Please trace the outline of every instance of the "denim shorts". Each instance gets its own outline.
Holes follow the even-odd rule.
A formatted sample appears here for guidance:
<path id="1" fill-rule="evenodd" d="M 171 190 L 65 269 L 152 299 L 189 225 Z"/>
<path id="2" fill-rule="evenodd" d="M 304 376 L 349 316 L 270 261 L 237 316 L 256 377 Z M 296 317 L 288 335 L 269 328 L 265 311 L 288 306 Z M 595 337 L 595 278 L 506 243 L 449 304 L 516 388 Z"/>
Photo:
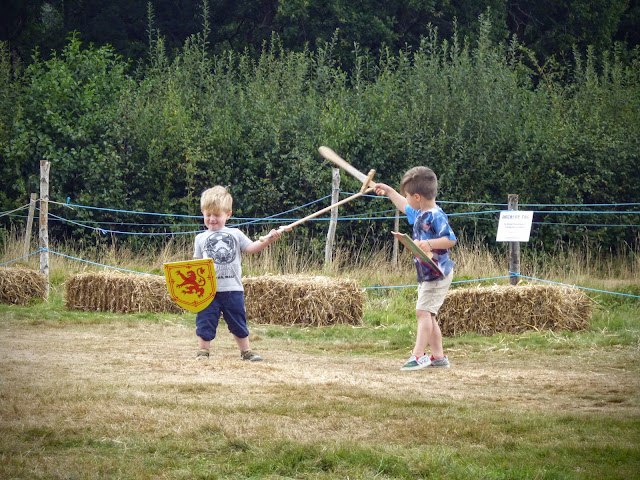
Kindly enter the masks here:
<path id="1" fill-rule="evenodd" d="M 196 335 L 206 341 L 212 341 L 215 337 L 221 313 L 222 314 L 230 332 L 238 338 L 245 338 L 250 334 L 247 327 L 244 297 L 244 291 L 232 291 L 230 292 L 218 292 L 210 304 L 203 310 L 197 313 L 196 318 Z"/>

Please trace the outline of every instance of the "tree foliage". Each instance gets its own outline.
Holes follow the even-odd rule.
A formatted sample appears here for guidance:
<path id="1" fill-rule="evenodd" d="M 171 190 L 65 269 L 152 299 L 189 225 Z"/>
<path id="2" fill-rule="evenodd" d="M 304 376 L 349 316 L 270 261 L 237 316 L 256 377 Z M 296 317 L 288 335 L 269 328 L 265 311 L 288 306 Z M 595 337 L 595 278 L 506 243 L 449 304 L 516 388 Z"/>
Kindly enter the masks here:
<path id="1" fill-rule="evenodd" d="M 599 54 L 592 46 L 584 54 L 576 47 L 569 63 L 539 62 L 536 55 L 517 40 L 495 41 L 490 15 L 482 14 L 473 37 L 456 34 L 444 40 L 433 26 L 415 50 L 382 49 L 378 56 L 354 43 L 347 68 L 343 66 L 339 33 L 315 49 L 289 50 L 278 35 L 272 35 L 257 55 L 231 50 L 213 56 L 209 49 L 210 25 L 205 21 L 201 33 L 191 35 L 179 50 L 171 55 L 153 23 L 148 27 L 148 56 L 134 68 L 108 47 L 84 46 L 74 34 L 61 52 L 45 59 L 37 53 L 23 73 L 6 47 L 1 50 L 0 71 L 2 75 L 0 129 L 3 180 L 9 178 L 0 207 L 4 210 L 27 203 L 29 192 L 36 191 L 39 160 L 52 161 L 51 199 L 92 206 L 197 215 L 199 192 L 214 184 L 228 185 L 235 198 L 234 216 L 262 218 L 328 195 L 331 169 L 317 154 L 318 145 L 329 145 L 363 172 L 375 167 L 378 180 L 397 185 L 404 170 L 417 164 L 429 164 L 440 176 L 442 201 L 505 203 L 508 193 L 518 193 L 522 203 L 629 203 L 640 199 L 640 185 L 635 174 L 640 156 L 640 59 L 637 50 L 618 45 Z M 455 227 L 488 238 L 495 236 L 495 216 L 452 216 Z M 580 238 L 585 230 L 540 226 L 534 237 L 546 245 Z M 597 230 L 594 240 L 608 248 L 636 238 L 632 228 Z M 363 217 L 390 206 L 381 199 L 347 205 L 340 212 Z M 346 241 L 368 235 L 371 222 L 342 222 L 337 233 Z M 468 213 L 479 206 L 454 204 L 446 208 L 449 213 Z M 343 176 L 342 190 L 359 190 L 357 181 Z M 315 234 L 325 227 L 311 222 L 300 230 Z M 92 211 L 78 211 L 76 219 L 92 219 Z M 374 237 L 385 237 L 385 229 L 376 227 Z M 116 212 L 100 217 L 117 220 Z M 633 222 L 633 218 L 623 217 L 618 222 Z"/>
<path id="2" fill-rule="evenodd" d="M 199 29 L 203 19 L 203 4 L 207 5 L 207 21 L 211 24 L 210 53 L 220 54 L 228 49 L 241 52 L 247 49 L 259 55 L 263 43 L 276 33 L 287 50 L 302 51 L 306 48 L 314 51 L 332 38 L 336 30 L 340 30 L 340 40 L 334 53 L 344 66 L 350 65 L 352 43 L 357 42 L 363 50 L 377 54 L 388 46 L 394 51 L 406 48 L 416 49 L 431 26 L 437 28 L 442 38 L 451 39 L 455 31 L 460 37 L 476 35 L 479 15 L 489 12 L 492 27 L 491 40 L 502 41 L 516 35 L 534 51 L 539 59 L 551 57 L 570 58 L 574 44 L 584 54 L 588 45 L 593 45 L 599 52 L 611 48 L 616 40 L 637 46 L 640 42 L 640 5 L 638 0 L 615 0 L 604 2 L 589 0 L 465 0 L 452 2 L 448 0 L 420 0 L 398 1 L 367 0 L 356 2 L 333 0 L 310 2 L 306 0 L 201 0 L 182 1 L 152 0 L 148 3 L 155 11 L 156 27 L 165 38 L 167 51 L 178 51 L 190 35 Z M 8 40 L 24 61 L 28 61 L 33 49 L 39 46 L 48 54 L 50 49 L 58 51 L 64 47 L 69 32 L 76 31 L 83 33 L 85 41 L 101 46 L 111 44 L 119 55 L 136 60 L 145 56 L 147 44 L 146 2 L 125 0 L 31 0 L 27 2 L 3 2 L 3 15 L 0 19 L 0 40 Z"/>
<path id="3" fill-rule="evenodd" d="M 37 54 L 25 72 L 23 79 L 24 89 L 19 102 L 19 113 L 15 118 L 13 137 L 6 147 L 6 154 L 12 161 L 15 170 L 25 179 L 33 172 L 33 165 L 44 159 L 53 160 L 52 181 L 56 186 L 57 191 L 72 197 L 79 202 L 111 202 L 125 191 L 126 187 L 121 175 L 121 158 L 114 143 L 111 128 L 118 113 L 118 98 L 127 81 L 124 74 L 125 64 L 107 47 L 82 49 L 80 42 L 74 35 L 60 56 L 54 55 L 50 60 L 40 61 Z M 24 188 L 34 189 L 37 184 L 33 179 Z"/>

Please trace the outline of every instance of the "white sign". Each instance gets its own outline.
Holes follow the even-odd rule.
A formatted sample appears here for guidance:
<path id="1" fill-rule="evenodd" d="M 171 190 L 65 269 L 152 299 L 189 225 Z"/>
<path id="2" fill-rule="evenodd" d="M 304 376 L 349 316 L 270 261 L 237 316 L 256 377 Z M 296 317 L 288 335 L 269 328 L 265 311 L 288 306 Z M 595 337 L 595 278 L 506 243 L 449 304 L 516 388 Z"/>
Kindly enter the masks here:
<path id="1" fill-rule="evenodd" d="M 529 242 L 533 215 L 533 211 L 528 211 L 508 210 L 506 211 L 501 211 L 499 223 L 496 237 L 496 241 L 501 242 Z"/>

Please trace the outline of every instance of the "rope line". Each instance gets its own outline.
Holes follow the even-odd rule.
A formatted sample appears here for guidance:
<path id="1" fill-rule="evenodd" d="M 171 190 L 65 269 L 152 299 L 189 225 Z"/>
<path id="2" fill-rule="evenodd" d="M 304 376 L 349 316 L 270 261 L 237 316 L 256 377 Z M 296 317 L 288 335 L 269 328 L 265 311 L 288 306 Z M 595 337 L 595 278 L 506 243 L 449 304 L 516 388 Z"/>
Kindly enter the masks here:
<path id="1" fill-rule="evenodd" d="M 123 231 L 99 228 L 100 227 L 94 227 L 60 217 L 53 214 L 49 214 L 53 217 L 61 221 L 92 230 L 98 231 L 104 235 L 111 233 L 119 234 L 123 234 L 145 236 L 153 236 L 176 235 L 180 235 L 187 234 L 198 233 L 203 230 L 184 232 L 139 232 Z"/>
<path id="2" fill-rule="evenodd" d="M 147 226 L 154 227 L 198 227 L 202 223 L 191 223 L 167 224 L 123 222 L 104 222 L 93 220 L 83 220 L 84 223 L 103 225 Z M 596 223 L 578 223 L 556 222 L 541 222 L 533 221 L 532 224 L 537 225 L 559 225 L 572 226 L 595 227 L 640 227 L 640 223 L 620 224 Z M 238 227 L 250 224 L 254 225 L 280 223 L 290 223 L 298 220 L 301 218 L 286 218 L 282 219 L 274 218 L 269 221 L 265 221 L 261 218 L 253 217 L 231 217 L 232 220 L 253 220 L 250 222 L 243 222 L 235 224 L 229 224 L 230 227 Z M 396 216 L 358 217 L 351 215 L 346 215 L 337 218 L 336 221 L 359 220 L 395 220 Z M 449 213 L 448 216 L 464 215 L 474 220 L 481 221 L 498 222 L 498 217 L 487 218 L 477 217 L 473 215 L 479 212 L 466 212 L 462 214 Z M 331 217 L 316 217 L 308 221 L 330 221 Z M 71 222 L 73 221 L 60 217 L 51 219 L 57 221 Z M 8 215 L 11 217 L 26 219 L 28 216 L 20 215 Z M 194 233 L 192 232 L 170 232 L 166 235 L 171 235 L 185 233 Z M 406 218 L 406 215 L 400 215 L 399 218 Z"/>
<path id="3" fill-rule="evenodd" d="M 493 280 L 499 279 L 510 278 L 512 275 L 506 275 L 504 276 L 490 277 L 486 278 L 466 280 L 452 281 L 451 284 L 457 284 L 473 282 L 477 282 Z M 405 285 L 387 286 L 383 286 L 363 287 L 364 290 L 381 289 L 403 288 L 418 287 L 417 283 L 416 285 Z"/>
<path id="4" fill-rule="evenodd" d="M 640 206 L 640 203 L 636 202 L 631 202 L 627 203 L 592 203 L 570 204 L 546 204 L 524 203 L 519 203 L 519 207 L 584 207 L 607 206 Z M 472 205 L 495 206 L 508 206 L 508 203 L 475 202 L 451 201 L 442 200 L 438 200 L 437 203 L 457 205 Z M 387 198 L 386 196 L 370 195 L 363 195 L 367 197 L 380 198 Z M 353 193 L 341 192 L 350 195 Z"/>
<path id="5" fill-rule="evenodd" d="M 154 226 L 167 228 L 176 227 L 197 227 L 200 223 L 190 224 L 158 224 L 123 222 L 102 222 L 90 220 L 79 222 L 49 213 L 51 219 L 75 225 L 84 228 L 100 232 L 104 235 L 109 234 L 115 234 L 145 236 L 166 236 L 196 234 L 205 230 L 203 229 L 172 232 L 136 232 L 90 226 L 86 223 L 101 225 Z M 272 216 L 261 218 L 249 217 L 232 217 L 233 220 L 246 218 L 250 221 L 231 224 L 227 226 L 234 228 L 249 225 L 266 225 L 276 223 L 288 223 L 296 221 L 301 218 L 274 218 L 287 212 L 283 212 Z M 611 224 L 599 223 L 595 224 L 589 223 L 545 222 L 531 222 L 537 225 L 556 225 L 598 227 L 640 227 L 640 224 Z M 384 220 L 395 220 L 396 216 L 375 216 L 359 217 L 350 215 L 338 217 L 335 221 L 361 221 Z M 469 216 L 478 220 L 488 220 L 495 221 L 495 218 L 491 219 L 475 217 L 480 214 L 495 213 L 503 211 L 501 209 L 481 212 L 469 212 L 449 213 L 448 217 Z M 316 217 L 308 221 L 317 222 L 331 221 L 331 217 Z M 565 213 L 590 213 L 588 212 L 561 212 Z M 640 213 L 640 212 L 617 212 L 621 213 Z M 561 213 L 559 212 L 544 212 L 548 213 Z M 614 212 L 599 212 L 603 213 L 616 213 Z M 407 218 L 403 214 L 401 218 Z"/>
<path id="6" fill-rule="evenodd" d="M 591 204 L 519 204 L 519 206 L 547 207 L 579 207 L 610 206 L 640 206 L 640 203 L 595 203 Z"/>
<path id="7" fill-rule="evenodd" d="M 467 280 L 453 281 L 451 285 L 464 283 L 485 281 L 508 278 L 514 276 L 558 285 L 571 287 L 591 291 L 634 298 L 640 298 L 640 296 L 636 295 L 597 289 L 568 284 L 546 280 L 526 276 L 511 272 L 510 275 L 501 276 L 478 279 Z M 396 285 L 394 286 L 383 286 L 363 287 L 364 290 L 383 289 L 408 288 L 413 287 L 418 287 L 418 285 Z"/>
<path id="8" fill-rule="evenodd" d="M 73 207 L 103 211 L 144 215 L 163 216 L 171 217 L 194 218 L 202 219 L 202 215 L 167 214 L 165 213 L 149 212 L 135 211 L 131 211 L 119 209 L 113 209 L 101 207 L 94 207 L 76 204 L 55 202 L 49 202 L 68 207 Z M 308 203 L 280 213 L 272 215 L 274 217 L 300 209 L 318 202 L 330 197 L 331 195 L 326 196 Z"/>
<path id="9" fill-rule="evenodd" d="M 67 258 L 94 265 L 112 269 L 126 272 L 133 273 L 150 276 L 161 276 L 158 275 L 121 268 L 107 265 L 98 263 L 71 256 L 57 252 L 44 248 L 40 251 L 44 251 Z"/>
<path id="10" fill-rule="evenodd" d="M 327 195 L 323 197 L 308 203 L 291 209 L 280 213 L 269 216 L 263 218 L 263 220 L 270 219 L 292 212 L 311 205 L 314 204 L 331 197 L 331 195 Z"/>
<path id="11" fill-rule="evenodd" d="M 633 298 L 640 298 L 640 296 L 636 295 L 591 288 L 536 278 L 523 275 L 513 272 L 509 272 L 509 275 L 482 278 L 478 279 L 452 281 L 452 285 L 457 284 L 486 281 L 509 278 L 513 276 L 563 286 L 576 288 L 584 290 Z M 41 248 L 29 254 L 0 264 L 2 266 L 13 263 L 44 251 L 70 259 L 101 267 L 137 274 L 158 277 L 162 275 L 158 275 L 121 268 L 95 262 L 68 255 L 45 248 Z M 363 290 L 413 288 L 419 285 L 396 285 L 394 286 L 379 286 L 363 287 Z"/>
<path id="12" fill-rule="evenodd" d="M 191 226 L 191 224 L 170 225 L 166 224 L 151 224 L 127 222 L 107 222 L 87 221 L 83 223 L 64 218 L 50 213 L 51 218 L 81 227 L 99 231 L 103 234 L 112 233 L 146 236 L 179 235 L 198 233 L 203 230 L 180 232 L 135 232 L 91 227 L 86 223 L 94 223 L 100 225 L 117 225 L 150 226 L 166 227 Z M 242 222 L 228 226 L 235 227 L 268 223 L 292 222 L 300 219 L 298 218 L 290 219 L 276 218 L 281 216 L 309 206 L 331 197 L 331 194 L 318 199 L 282 212 L 261 218 L 255 217 L 233 217 L 234 220 L 238 220 Z M 152 212 L 133 211 L 90 206 L 70 203 L 67 199 L 66 203 L 51 201 L 49 203 L 71 208 L 75 207 L 80 208 L 112 212 L 147 215 L 202 219 L 201 215 L 168 214 Z M 627 211 L 615 210 L 607 211 L 541 210 L 535 210 L 534 213 L 541 214 L 615 214 L 615 215 L 640 213 L 640 211 Z M 523 207 L 530 206 L 558 207 L 565 206 L 577 207 L 598 206 L 636 206 L 640 203 L 596 203 L 588 204 L 519 204 Z M 359 216 L 355 214 L 338 217 L 339 221 L 353 220 L 357 221 L 370 220 L 394 220 L 396 216 L 370 216 L 379 213 L 391 213 L 395 210 L 385 210 L 371 213 L 366 216 Z M 540 225 L 558 225 L 577 226 L 610 227 L 640 226 L 639 224 L 602 224 L 547 222 L 533 222 Z M 471 216 L 480 219 L 479 215 L 500 213 L 505 210 L 487 210 L 485 211 L 455 212 L 447 214 L 451 217 Z M 501 203 L 438 201 L 442 203 L 464 205 L 487 205 L 506 206 Z M 18 208 L 0 213 L 0 217 L 5 216 L 29 207 L 30 202 Z M 314 221 L 330 221 L 328 217 L 311 219 Z M 371 198 L 387 198 L 381 196 L 373 195 L 362 195 Z M 351 192 L 342 191 L 339 193 L 353 195 Z"/>
<path id="13" fill-rule="evenodd" d="M 513 276 L 517 276 L 519 277 L 542 282 L 564 286 L 572 287 L 576 288 L 600 293 L 604 293 L 622 296 L 634 298 L 640 298 L 640 296 L 636 295 L 628 294 L 617 292 L 613 292 L 604 290 L 596 289 L 563 283 L 540 279 L 519 274 L 520 273 L 508 272 Z"/>
<path id="14" fill-rule="evenodd" d="M 60 205 L 85 209 L 89 209 L 103 211 L 122 213 L 126 213 L 143 215 L 164 216 L 174 217 L 197 218 L 201 218 L 201 216 L 188 215 L 178 214 L 169 214 L 150 212 L 135 211 L 131 211 L 119 209 L 114 209 L 99 207 L 95 207 L 68 203 L 60 204 Z"/>
<path id="15" fill-rule="evenodd" d="M 457 216 L 474 215 L 490 213 L 498 213 L 505 210 L 487 210 L 489 211 L 473 212 L 469 212 L 453 213 L 449 213 L 446 215 L 450 217 Z"/>
<path id="16" fill-rule="evenodd" d="M 639 214 L 640 211 L 571 211 L 567 210 L 563 211 L 564 210 L 551 211 L 541 210 L 543 211 L 538 210 L 534 210 L 534 213 L 557 214 Z"/>
<path id="17" fill-rule="evenodd" d="M 2 266 L 19 261 L 25 258 L 27 258 L 38 253 L 39 253 L 44 250 L 42 248 L 29 254 L 12 260 L 2 263 L 0 263 L 0 266 Z"/>
<path id="18" fill-rule="evenodd" d="M 533 224 L 544 225 L 556 225 L 577 226 L 600 227 L 640 227 L 640 224 L 597 224 L 575 223 L 553 222 L 532 222 Z"/>
<path id="19" fill-rule="evenodd" d="M 15 209 L 3 212 L 0 212 L 0 217 L 2 217 L 11 214 L 11 213 L 19 211 L 29 207 L 30 206 L 30 202 L 29 204 L 24 205 Z"/>
<path id="20" fill-rule="evenodd" d="M 112 212 L 145 215 L 192 218 L 202 218 L 202 215 L 195 215 L 173 214 L 115 209 L 76 204 L 65 202 L 60 202 L 49 200 L 48 203 L 70 208 L 74 207 L 78 208 Z M 630 202 L 628 203 L 599 203 L 577 204 L 546 204 L 524 203 L 519 204 L 519 207 L 592 207 L 615 206 L 640 206 L 639 202 Z M 438 203 L 456 205 L 469 205 L 498 206 L 503 207 L 509 205 L 504 203 L 476 202 L 469 202 L 438 200 Z M 609 214 L 632 213 L 640 213 L 636 211 L 620 211 L 602 212 L 598 211 L 590 212 L 562 211 L 546 210 L 537 210 L 536 213 L 605 213 Z M 264 218 L 272 218 L 289 213 L 329 198 L 331 195 L 326 196 L 283 212 L 266 217 Z M 0 212 L 0 217 L 23 209 L 29 207 L 30 203 L 12 210 Z M 382 199 L 386 199 L 388 197 L 368 194 L 363 195 L 363 197 Z M 353 192 L 340 191 L 341 194 L 348 195 L 353 195 Z"/>

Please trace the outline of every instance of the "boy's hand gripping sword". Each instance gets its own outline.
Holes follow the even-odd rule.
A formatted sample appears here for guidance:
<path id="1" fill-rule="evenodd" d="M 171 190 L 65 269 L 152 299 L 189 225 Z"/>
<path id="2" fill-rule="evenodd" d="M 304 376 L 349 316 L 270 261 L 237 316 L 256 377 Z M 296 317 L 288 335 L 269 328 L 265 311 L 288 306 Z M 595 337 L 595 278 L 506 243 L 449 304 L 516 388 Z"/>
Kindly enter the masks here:
<path id="1" fill-rule="evenodd" d="M 375 183 L 372 179 L 375 174 L 375 170 L 370 170 L 367 176 L 362 173 L 343 159 L 335 152 L 327 146 L 321 146 L 318 150 L 322 156 L 344 170 L 362 183 L 362 186 L 359 192 L 340 201 L 292 223 L 284 226 L 279 227 L 278 231 L 290 231 L 292 228 L 343 204 L 347 203 L 373 190 Z M 267 235 L 259 238 L 261 242 L 271 237 L 271 235 Z"/>

